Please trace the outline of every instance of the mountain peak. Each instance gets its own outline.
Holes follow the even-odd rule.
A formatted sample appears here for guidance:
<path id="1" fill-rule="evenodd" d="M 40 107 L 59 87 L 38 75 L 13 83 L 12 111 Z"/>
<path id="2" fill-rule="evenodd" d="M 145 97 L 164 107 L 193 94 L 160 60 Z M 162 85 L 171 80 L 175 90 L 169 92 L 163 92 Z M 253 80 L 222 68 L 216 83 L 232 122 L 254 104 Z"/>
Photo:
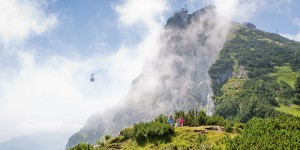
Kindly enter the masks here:
<path id="1" fill-rule="evenodd" d="M 179 10 L 174 12 L 172 16 L 167 20 L 167 24 L 166 24 L 165 28 L 176 28 L 183 29 L 187 27 L 192 21 L 194 17 L 196 19 L 205 14 L 212 12 L 214 13 L 216 7 L 214 5 L 210 5 L 196 11 L 191 14 L 188 14 L 188 10 L 186 8 L 182 8 Z"/>

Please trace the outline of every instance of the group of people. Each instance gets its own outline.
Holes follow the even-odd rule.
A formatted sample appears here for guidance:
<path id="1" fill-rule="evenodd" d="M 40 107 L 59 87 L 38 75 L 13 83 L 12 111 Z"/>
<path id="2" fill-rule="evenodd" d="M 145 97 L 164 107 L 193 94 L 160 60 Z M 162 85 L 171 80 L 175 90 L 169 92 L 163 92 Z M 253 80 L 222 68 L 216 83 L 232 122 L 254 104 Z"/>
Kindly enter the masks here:
<path id="1" fill-rule="evenodd" d="M 173 115 L 170 115 L 167 121 L 167 122 L 173 126 L 177 127 L 178 126 L 183 126 L 184 122 L 184 118 L 183 120 L 182 116 L 178 116 L 180 117 L 176 120 L 176 123 L 174 120 L 172 116 Z"/>

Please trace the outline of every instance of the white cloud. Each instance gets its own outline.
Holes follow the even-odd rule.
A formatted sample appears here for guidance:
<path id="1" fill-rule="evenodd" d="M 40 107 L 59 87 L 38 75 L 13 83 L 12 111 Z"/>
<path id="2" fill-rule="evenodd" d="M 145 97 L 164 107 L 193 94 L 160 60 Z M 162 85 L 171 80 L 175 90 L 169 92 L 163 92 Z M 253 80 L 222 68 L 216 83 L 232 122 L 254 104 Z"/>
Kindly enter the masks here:
<path id="1" fill-rule="evenodd" d="M 92 57 L 83 59 L 76 54 L 71 54 L 67 57 L 57 55 L 49 56 L 40 56 L 36 55 L 35 51 L 43 51 L 43 49 L 28 49 L 24 50 L 21 45 L 10 49 L 14 52 L 4 55 L 0 55 L 0 57 L 5 58 L 0 60 L 5 64 L 8 57 L 14 58 L 16 67 L 11 68 L 7 66 L 1 69 L 0 80 L 0 134 L 0 142 L 16 136 L 38 132 L 46 130 L 55 132 L 60 131 L 74 132 L 84 125 L 86 120 L 94 113 L 101 112 L 119 102 L 127 94 L 133 80 L 142 72 L 144 63 L 147 57 L 155 52 L 158 48 L 156 43 L 163 25 L 163 12 L 167 9 L 167 5 L 165 1 L 156 0 L 147 2 L 142 2 L 138 0 L 128 0 L 121 4 L 113 6 L 119 15 L 120 30 L 128 29 L 141 23 L 147 33 L 138 44 L 128 47 L 125 41 L 115 53 L 103 54 L 105 55 L 97 54 Z M 40 34 L 46 32 L 57 24 L 57 19 L 55 15 L 46 13 L 45 2 L 39 3 L 41 1 L 21 1 L 13 0 L 11 1 L 0 2 L 0 8 L 5 10 L 6 14 L 0 14 L 1 19 L 0 26 L 0 41 L 6 44 L 15 44 L 14 41 L 23 41 L 30 36 L 31 33 Z M 91 73 L 96 73 L 95 77 L 96 81 L 93 83 L 88 80 Z M 136 8 L 137 4 L 144 9 Z M 12 17 L 11 21 L 8 16 Z"/>
<path id="2" fill-rule="evenodd" d="M 282 36 L 287 38 L 293 40 L 300 42 L 300 18 L 294 18 L 293 21 L 298 27 L 299 28 L 299 32 L 296 34 L 291 34 L 283 33 L 281 34 Z"/>
<path id="3" fill-rule="evenodd" d="M 124 34 L 128 34 L 125 32 L 129 29 L 134 28 L 134 32 L 140 35 L 142 34 L 142 38 L 140 42 L 133 46 L 126 46 L 129 44 L 126 43 L 128 39 L 135 40 L 135 37 L 124 37 L 127 39 L 124 39 L 121 48 L 115 54 L 111 56 L 112 64 L 113 68 L 120 68 L 109 75 L 114 76 L 118 76 L 122 75 L 122 80 L 128 82 L 126 83 L 131 83 L 138 75 L 142 73 L 144 65 L 147 61 L 149 59 L 154 56 L 159 49 L 159 37 L 163 28 L 164 22 L 165 20 L 163 15 L 168 9 L 168 5 L 166 0 L 154 0 L 148 1 L 132 0 L 128 0 L 124 2 L 113 6 L 119 17 L 120 31 Z M 132 32 L 128 35 L 133 36 Z M 126 88 L 130 88 L 131 84 L 130 85 Z"/>
<path id="4" fill-rule="evenodd" d="M 153 25 L 154 22 L 154 24 L 162 17 L 162 13 L 167 10 L 167 5 L 166 0 L 153 0 L 149 1 L 133 0 L 128 0 L 123 4 L 115 6 L 115 10 L 118 12 L 120 16 L 119 19 L 122 24 L 130 26 L 135 24 L 138 23 L 142 23 L 148 27 L 151 27 L 148 25 Z"/>
<path id="5" fill-rule="evenodd" d="M 225 1 L 220 0 L 216 0 L 217 7 L 217 11 L 221 14 L 227 17 L 229 16 L 231 20 L 232 19 L 240 19 L 240 18 L 248 20 L 246 19 L 248 19 L 252 16 L 255 11 L 256 13 L 258 6 L 259 8 L 261 4 L 262 6 L 263 1 L 255 1 L 257 0 L 251 1 L 247 0 L 247 2 L 239 0 L 230 0 L 225 2 Z"/>
<path id="6" fill-rule="evenodd" d="M 300 18 L 294 18 L 293 22 L 300 28 Z"/>
<path id="7" fill-rule="evenodd" d="M 18 51 L 16 55 L 20 65 L 18 69 L 9 70 L 2 69 L 2 73 L 0 76 L 0 105 L 0 120 L 1 124 L 13 124 L 9 128 L 5 128 L 5 125 L 0 128 L 0 141 L 7 138 L 28 133 L 32 133 L 40 131 L 44 129 L 48 131 L 63 131 L 64 128 L 67 131 L 74 132 L 80 128 L 79 124 L 82 126 L 90 115 L 96 112 L 102 112 L 108 107 L 112 106 L 125 93 L 124 89 L 116 88 L 117 85 L 110 86 L 111 83 L 104 80 L 106 78 L 97 78 L 95 83 L 89 82 L 89 74 L 96 69 L 96 64 L 101 64 L 97 58 L 93 58 L 86 60 L 72 60 L 57 56 L 52 56 L 48 58 L 43 62 L 37 62 L 36 57 L 34 53 L 22 52 Z M 110 93 L 106 93 L 108 89 Z M 61 124 L 65 123 L 65 127 Z"/>
<path id="8" fill-rule="evenodd" d="M 30 33 L 39 34 L 45 32 L 50 28 L 51 28 L 57 24 L 57 17 L 53 14 L 46 14 L 45 9 L 46 2 L 37 0 L 2 0 L 0 3 L 0 11 L 1 9 L 0 18 L 0 41 L 6 45 L 11 43 L 9 42 L 19 42 L 27 38 Z"/>
<path id="9" fill-rule="evenodd" d="M 300 32 L 294 35 L 292 34 L 287 34 L 285 33 L 279 35 L 282 35 L 284 37 L 288 38 L 288 39 L 300 42 Z"/>
<path id="10" fill-rule="evenodd" d="M 292 1 L 290 0 L 279 0 L 277 1 L 269 0 L 225 0 L 227 1 L 221 0 L 214 0 L 213 4 L 215 4 L 217 8 L 217 12 L 221 15 L 233 20 L 242 21 L 249 21 L 249 19 L 258 14 L 262 12 L 269 11 L 273 12 L 274 13 L 278 13 L 282 11 L 291 5 Z"/>
<path id="11" fill-rule="evenodd" d="M 50 106 L 46 106 L 43 100 L 45 100 L 42 94 L 46 93 L 50 94 L 54 87 L 48 86 L 53 81 L 45 80 L 43 82 L 39 83 L 43 78 L 42 76 L 55 78 L 54 74 L 48 74 L 45 70 L 41 69 L 44 66 L 36 66 L 32 56 L 21 52 L 22 50 L 20 43 L 24 42 L 31 34 L 42 34 L 55 26 L 58 22 L 55 15 L 46 13 L 47 3 L 49 1 L 43 0 L 9 0 L 7 1 L 0 1 L 0 46 L 0 50 L 10 51 L 9 53 L 1 52 L 0 57 L 0 67 L 1 71 L 0 80 L 0 121 L 1 125 L 0 132 L 1 132 L 0 141 L 13 137 L 17 135 L 21 135 L 26 132 L 32 132 L 33 130 L 22 131 L 18 129 L 22 126 L 23 119 L 34 118 L 46 118 L 43 114 L 38 112 L 38 110 L 49 114 L 56 109 Z M 45 106 L 41 108 L 41 101 Z M 12 47 L 18 47 L 16 49 Z"/>
<path id="12" fill-rule="evenodd" d="M 242 22 L 248 21 L 254 16 L 262 12 L 281 13 L 286 13 L 287 9 L 289 11 L 292 4 L 292 0 L 280 0 L 276 1 L 268 0 L 261 1 L 263 0 L 226 0 L 228 1 L 220 0 L 214 0 L 214 4 L 215 4 L 217 8 L 217 12 L 222 16 L 224 16 L 232 20 L 234 20 Z M 294 35 L 292 34 L 286 34 L 285 33 L 281 34 L 281 35 L 288 38 L 293 40 L 300 41 L 300 33 Z M 300 27 L 300 19 L 298 18 L 294 18 L 293 22 Z"/>

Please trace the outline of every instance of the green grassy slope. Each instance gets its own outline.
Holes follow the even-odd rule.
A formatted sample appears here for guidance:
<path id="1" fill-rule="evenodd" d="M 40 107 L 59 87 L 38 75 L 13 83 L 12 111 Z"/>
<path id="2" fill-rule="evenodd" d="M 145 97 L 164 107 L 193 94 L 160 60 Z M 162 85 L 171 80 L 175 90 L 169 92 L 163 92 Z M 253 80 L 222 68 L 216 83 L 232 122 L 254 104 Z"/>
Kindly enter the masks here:
<path id="1" fill-rule="evenodd" d="M 97 146 L 90 145 L 90 150 L 114 149 L 124 149 L 131 150 L 133 149 L 138 150 L 159 149 L 163 150 L 168 149 L 203 149 L 207 148 L 224 149 L 225 147 L 226 140 L 236 137 L 239 134 L 235 133 L 229 133 L 224 131 L 212 130 L 205 129 L 211 127 L 217 127 L 215 126 L 207 126 L 191 127 L 185 126 L 183 127 L 179 127 L 175 128 L 175 134 L 172 136 L 170 141 L 158 140 L 153 140 L 147 143 L 139 144 L 135 140 L 131 139 L 121 140 L 123 139 L 122 135 L 107 140 L 104 145 L 100 146 L 101 145 L 95 145 Z M 79 150 L 84 149 L 84 144 L 78 146 L 78 148 L 73 150 Z M 87 149 L 87 144 L 85 146 Z"/>
<path id="2" fill-rule="evenodd" d="M 135 124 L 131 127 L 121 130 L 119 136 L 111 138 L 107 136 L 99 140 L 95 146 L 86 144 L 81 144 L 74 147 L 70 150 L 81 150 L 90 148 L 94 150 L 103 149 L 172 149 L 204 149 L 208 148 L 213 149 L 224 149 L 227 142 L 238 135 L 242 131 L 244 124 L 231 121 L 225 119 L 219 116 L 207 116 L 205 111 L 194 110 L 190 110 L 186 112 L 180 110 L 175 112 L 174 119 L 176 120 L 180 117 L 183 117 L 185 126 L 181 127 L 175 127 L 166 122 L 169 117 L 162 115 L 157 116 L 153 121 L 147 122 L 142 122 Z"/>
<path id="3" fill-rule="evenodd" d="M 238 27 L 234 37 L 230 41 L 226 43 L 219 55 L 219 59 L 211 67 L 209 71 L 212 81 L 215 103 L 217 107 L 215 113 L 228 119 L 232 119 L 237 121 L 246 122 L 253 117 L 261 117 L 265 118 L 277 116 L 279 112 L 289 113 L 288 109 L 294 112 L 289 114 L 297 114 L 298 110 L 291 107 L 285 107 L 291 104 L 297 104 L 298 98 L 295 93 L 295 88 L 296 80 L 300 75 L 300 43 L 286 39 L 277 34 L 267 33 L 259 30 L 242 27 Z M 228 75 L 228 74 L 232 75 L 225 79 L 221 79 L 222 75 Z M 227 73 L 229 69 L 232 73 Z"/>
<path id="4" fill-rule="evenodd" d="M 292 116 L 300 117 L 300 106 L 296 105 L 290 105 L 286 106 L 288 105 L 282 105 L 281 103 L 280 107 L 278 107 L 275 109 L 281 112 L 285 112 L 283 113 L 294 115 Z"/>
<path id="5" fill-rule="evenodd" d="M 80 144 L 75 147 L 71 148 L 71 150 L 96 150 L 119 149 L 125 149 L 129 150 L 134 149 L 138 150 L 159 149 L 163 150 L 188 149 L 215 149 L 219 150 L 224 149 L 254 149 L 252 150 L 261 149 L 300 149 L 300 118 L 294 117 L 290 115 L 281 114 L 273 118 L 253 118 L 245 124 L 235 123 L 234 130 L 229 130 L 226 126 L 223 128 L 219 126 L 204 126 L 190 127 L 186 126 L 173 128 L 169 124 L 157 122 L 142 123 L 136 124 L 132 127 L 127 128 L 121 131 L 119 136 L 112 138 L 107 136 L 96 143 L 98 145 Z M 140 138 L 140 135 L 147 137 L 145 138 Z M 151 126 L 143 126 L 146 124 Z"/>
<path id="6" fill-rule="evenodd" d="M 167 142 L 154 141 L 147 143 L 144 145 L 140 145 L 136 142 L 132 140 L 127 140 L 120 144 L 120 148 L 123 149 L 177 149 L 193 149 L 209 147 L 217 147 L 224 148 L 225 146 L 225 142 L 221 141 L 226 138 L 224 137 L 229 137 L 231 138 L 236 136 L 238 134 L 232 133 L 230 133 L 222 131 L 211 131 L 204 128 L 206 128 L 210 126 L 190 127 L 184 126 L 186 127 L 177 127 L 175 130 L 175 135 L 171 137 L 171 141 Z M 198 137 L 202 135 L 207 137 L 201 143 Z M 109 142 L 105 145 L 106 149 L 112 145 L 116 143 L 110 143 L 110 141 L 108 141 Z"/>
<path id="7" fill-rule="evenodd" d="M 277 82 L 283 81 L 287 83 L 288 85 L 294 89 L 295 89 L 294 85 L 295 85 L 297 77 L 299 77 L 300 76 L 300 72 L 298 71 L 295 72 L 289 65 L 285 65 L 287 66 L 275 66 L 275 71 L 273 73 L 269 74 L 270 77 L 274 77 L 275 78 Z"/>

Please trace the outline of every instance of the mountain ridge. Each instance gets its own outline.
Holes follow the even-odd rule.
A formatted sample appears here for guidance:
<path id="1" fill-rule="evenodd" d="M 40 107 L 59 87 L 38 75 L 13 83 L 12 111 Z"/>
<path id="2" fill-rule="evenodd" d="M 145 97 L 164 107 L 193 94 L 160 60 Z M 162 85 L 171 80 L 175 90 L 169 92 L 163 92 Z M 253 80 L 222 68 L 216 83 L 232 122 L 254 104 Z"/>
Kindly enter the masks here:
<path id="1" fill-rule="evenodd" d="M 162 44 L 158 55 L 153 59 L 151 63 L 144 67 L 144 72 L 138 78 L 134 80 L 130 91 L 122 102 L 127 104 L 117 106 L 112 110 L 105 112 L 105 115 L 96 115 L 90 118 L 84 127 L 70 138 L 66 148 L 73 146 L 81 142 L 95 143 L 102 135 L 106 134 L 115 135 L 123 128 L 137 122 L 151 120 L 156 116 L 160 114 L 170 114 L 177 110 L 200 109 L 198 108 L 206 109 L 210 115 L 215 107 L 211 98 L 212 92 L 208 70 L 211 64 L 215 61 L 222 46 L 226 39 L 226 35 L 229 30 L 229 26 L 223 26 L 218 23 L 220 17 L 216 14 L 214 9 L 208 7 L 202 9 L 197 13 L 193 13 L 188 24 L 184 24 L 184 28 L 179 28 L 174 26 L 170 26 L 170 20 L 161 36 Z M 175 17 L 179 14 L 176 14 L 172 17 Z M 190 15 L 179 16 L 186 17 Z"/>
<path id="2" fill-rule="evenodd" d="M 132 88 L 127 96 L 122 102 L 128 105 L 120 106 L 105 113 L 105 115 L 96 115 L 90 118 L 86 125 L 78 132 L 71 137 L 66 147 L 75 146 L 80 141 L 94 144 L 99 138 L 105 134 L 115 135 L 122 129 L 138 122 L 146 122 L 151 120 L 160 114 L 172 114 L 175 110 L 204 109 L 208 110 L 207 113 L 211 115 L 215 105 L 217 106 L 215 114 L 221 115 L 226 118 L 246 122 L 255 116 L 264 117 L 274 116 L 278 114 L 274 108 L 278 106 L 281 102 L 275 96 L 269 88 L 269 80 L 263 81 L 269 78 L 268 74 L 264 77 L 264 73 L 272 73 L 272 68 L 270 69 L 264 64 L 280 63 L 278 54 L 286 48 L 290 52 L 297 52 L 296 43 L 277 35 L 265 32 L 231 21 L 226 20 L 216 14 L 213 5 L 190 14 L 185 11 L 177 12 L 168 20 L 161 38 L 163 40 L 160 51 L 158 55 L 150 66 L 146 66 L 144 72 L 137 78 L 133 82 Z M 277 58 L 265 57 L 274 62 L 268 62 L 260 56 L 260 51 L 255 51 L 256 48 L 271 56 Z M 258 94 L 260 88 L 267 89 L 269 92 Z M 238 99 L 245 97 L 244 91 L 252 93 L 243 100 Z M 255 98 L 255 104 L 249 104 L 248 99 Z M 250 66 L 258 62 L 261 63 L 262 67 Z M 296 68 L 299 64 L 297 58 L 293 63 Z M 243 88 L 241 93 L 237 88 Z M 255 60 L 256 56 L 261 59 Z M 261 83 L 264 86 L 257 86 Z M 242 54 L 237 50 L 241 50 Z"/>

